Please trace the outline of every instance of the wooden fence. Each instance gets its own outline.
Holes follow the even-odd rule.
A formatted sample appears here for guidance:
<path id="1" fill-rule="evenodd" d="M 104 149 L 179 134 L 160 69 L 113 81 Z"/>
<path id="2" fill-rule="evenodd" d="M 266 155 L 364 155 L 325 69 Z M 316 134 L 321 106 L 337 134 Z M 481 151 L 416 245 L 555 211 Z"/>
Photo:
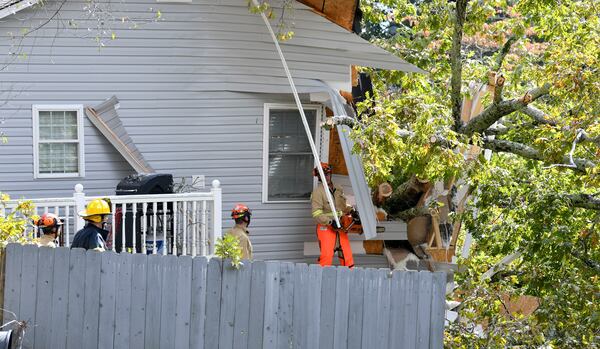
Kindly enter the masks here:
<path id="1" fill-rule="evenodd" d="M 204 257 L 148 255 L 47 248 L 12 244 L 7 246 L 4 291 L 4 308 L 15 313 L 18 319 L 29 322 L 24 339 L 24 348 L 333 348 L 443 348 L 445 274 L 425 272 L 396 272 L 380 269 L 354 269 L 274 262 L 247 262 L 238 270 L 231 268 L 228 262 Z M 12 319 L 5 312 L 4 321 Z"/>

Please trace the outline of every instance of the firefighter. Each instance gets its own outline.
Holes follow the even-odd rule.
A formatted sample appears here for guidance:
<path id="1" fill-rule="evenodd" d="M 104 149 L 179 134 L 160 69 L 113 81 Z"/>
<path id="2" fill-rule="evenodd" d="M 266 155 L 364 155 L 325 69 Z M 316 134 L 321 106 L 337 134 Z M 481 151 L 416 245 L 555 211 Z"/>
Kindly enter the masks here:
<path id="1" fill-rule="evenodd" d="M 86 226 L 75 234 L 71 248 L 82 248 L 100 251 L 104 251 L 107 249 L 105 239 L 109 233 L 105 228 L 108 221 L 108 217 L 111 213 L 110 207 L 106 200 L 102 199 L 95 199 L 88 204 L 85 210 L 78 213 L 86 222 Z"/>
<path id="2" fill-rule="evenodd" d="M 241 204 L 237 204 L 232 210 L 231 217 L 235 221 L 235 225 L 225 234 L 228 234 L 234 236 L 239 240 L 239 244 L 241 248 L 242 252 L 242 259 L 252 259 L 253 249 L 249 237 L 249 232 L 247 228 L 249 226 L 252 214 L 249 208 L 245 205 Z"/>
<path id="3" fill-rule="evenodd" d="M 320 250 L 319 265 L 326 266 L 332 265 L 334 253 L 337 251 L 340 265 L 352 268 L 354 265 L 350 243 L 347 233 L 337 225 L 327 199 L 326 193 L 321 181 L 317 168 L 315 167 L 313 171 L 313 175 L 319 178 L 319 184 L 313 191 L 311 196 L 312 216 L 317 222 L 316 231 L 319 243 Z M 341 187 L 334 185 L 331 179 L 332 173 L 332 167 L 327 163 L 322 162 L 321 166 L 325 175 L 326 183 L 334 202 L 337 211 L 337 216 L 341 218 L 342 214 L 347 214 L 353 211 L 352 206 L 347 205 L 346 198 Z"/>
<path id="4" fill-rule="evenodd" d="M 53 247 L 51 248 L 57 247 L 56 240 L 61 233 L 63 223 L 57 215 L 50 213 L 45 213 L 38 219 L 34 221 L 34 225 L 38 228 L 41 235 L 38 242 L 38 246 Z"/>

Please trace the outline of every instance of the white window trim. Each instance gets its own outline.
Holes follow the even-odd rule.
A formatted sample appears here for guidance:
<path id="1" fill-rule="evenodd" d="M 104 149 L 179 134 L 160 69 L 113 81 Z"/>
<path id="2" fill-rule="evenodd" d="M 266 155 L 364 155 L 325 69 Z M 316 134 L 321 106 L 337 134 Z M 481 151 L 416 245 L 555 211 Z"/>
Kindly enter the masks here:
<path id="1" fill-rule="evenodd" d="M 32 105 L 33 123 L 33 141 L 34 175 L 34 179 L 47 178 L 68 178 L 85 177 L 84 134 L 83 105 Z M 39 111 L 77 111 L 77 140 L 73 140 L 73 143 L 78 142 L 78 152 L 79 156 L 78 163 L 78 173 L 54 174 L 39 173 Z M 61 141 L 59 143 L 65 143 L 67 142 Z"/>
<path id="2" fill-rule="evenodd" d="M 262 203 L 276 204 L 281 203 L 305 203 L 311 200 L 295 200 L 273 201 L 268 200 L 268 178 L 269 156 L 269 111 L 272 109 L 281 109 L 298 110 L 296 104 L 264 103 L 263 128 L 263 162 L 262 185 Z M 303 108 L 306 110 L 316 110 L 316 135 L 313 135 L 317 147 L 322 161 L 328 161 L 329 132 L 321 132 L 320 124 L 325 114 L 323 105 L 319 104 L 303 104 Z M 313 189 L 317 184 L 316 177 L 313 182 Z"/>

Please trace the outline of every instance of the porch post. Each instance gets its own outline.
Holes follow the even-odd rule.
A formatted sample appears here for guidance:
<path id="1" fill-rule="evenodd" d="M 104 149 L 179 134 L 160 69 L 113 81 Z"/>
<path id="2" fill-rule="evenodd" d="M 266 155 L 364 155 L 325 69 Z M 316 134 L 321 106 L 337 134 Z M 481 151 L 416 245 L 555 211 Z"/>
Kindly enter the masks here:
<path id="1" fill-rule="evenodd" d="M 85 224 L 84 220 L 77 214 L 84 210 L 86 205 L 85 194 L 83 191 L 83 184 L 75 184 L 75 191 L 73 195 L 75 203 L 74 221 L 75 225 L 75 230 L 76 232 L 83 228 Z"/>
<path id="2" fill-rule="evenodd" d="M 215 246 L 218 239 L 221 238 L 222 232 L 222 190 L 220 187 L 220 181 L 215 179 L 212 182 L 211 192 L 213 197 L 212 222 L 213 230 L 212 234 L 212 238 L 210 242 L 210 250 L 209 254 L 215 254 Z"/>

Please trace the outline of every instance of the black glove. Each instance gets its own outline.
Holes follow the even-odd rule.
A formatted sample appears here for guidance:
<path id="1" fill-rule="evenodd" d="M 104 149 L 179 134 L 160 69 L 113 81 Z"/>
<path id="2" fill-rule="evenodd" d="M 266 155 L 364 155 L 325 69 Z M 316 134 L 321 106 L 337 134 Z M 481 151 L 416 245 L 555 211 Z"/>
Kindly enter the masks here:
<path id="1" fill-rule="evenodd" d="M 331 224 L 334 229 L 341 229 L 341 226 L 335 221 L 337 220 L 332 220 L 332 223 Z"/>

